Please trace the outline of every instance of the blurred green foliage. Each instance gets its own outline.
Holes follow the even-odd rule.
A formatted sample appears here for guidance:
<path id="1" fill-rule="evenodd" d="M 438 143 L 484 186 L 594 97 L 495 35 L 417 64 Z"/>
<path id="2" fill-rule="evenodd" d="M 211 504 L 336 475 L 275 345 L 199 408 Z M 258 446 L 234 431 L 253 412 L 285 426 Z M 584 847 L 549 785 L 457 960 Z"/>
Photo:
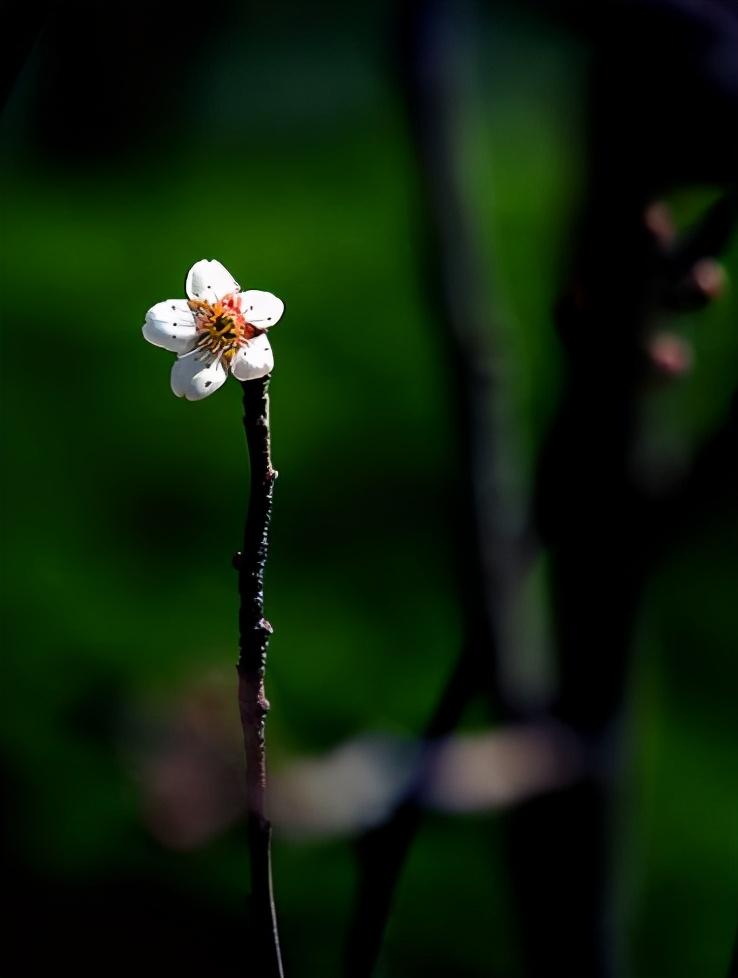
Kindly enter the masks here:
<path id="1" fill-rule="evenodd" d="M 151 854 L 126 753 L 126 727 L 139 712 L 176 700 L 184 686 L 214 672 L 229 674 L 235 659 L 235 581 L 228 562 L 241 537 L 247 471 L 236 383 L 198 405 L 177 401 L 168 390 L 169 355 L 144 343 L 139 330 L 148 306 L 182 294 L 185 271 L 198 257 L 219 257 L 245 287 L 267 288 L 286 298 L 287 314 L 272 336 L 277 365 L 272 383 L 273 447 L 278 481 L 267 587 L 267 612 L 275 627 L 268 674 L 270 759 L 275 768 L 294 755 L 319 752 L 366 728 L 413 734 L 422 726 L 455 655 L 460 633 L 454 569 L 454 446 L 446 366 L 435 312 L 424 295 L 419 255 L 416 173 L 379 23 L 352 34 L 343 20 L 320 42 L 293 33 L 276 45 L 253 25 L 235 24 L 226 47 L 193 65 L 181 121 L 167 139 L 112 163 L 70 166 L 31 152 L 28 108 L 39 59 L 32 61 L 6 114 L 2 178 L 5 189 L 3 390 L 5 433 L 4 679 L 0 720 L 4 758 L 15 781 L 19 853 L 36 871 L 74 880 L 145 862 L 173 884 L 232 911 L 241 906 L 247 882 L 246 849 L 238 828 L 198 852 Z M 738 882 L 735 686 L 736 528 L 713 521 L 678 543 L 647 593 L 634 670 L 618 862 L 625 955 L 636 978 L 691 978 L 725 971 Z M 582 178 L 581 53 L 564 37 L 508 23 L 483 50 L 466 154 L 469 184 L 490 259 L 492 296 L 503 316 L 510 419 L 525 493 L 558 388 L 558 352 L 550 311 L 563 275 Z M 426 821 L 407 866 L 387 941 L 383 976 L 517 974 L 517 961 L 497 818 L 432 819 Z M 350 846 L 276 841 L 275 878 L 290 976 L 334 974 L 353 880 Z M 735 374 L 735 294 L 679 325 L 696 347 L 696 370 L 683 384 L 650 393 L 644 416 L 648 449 L 677 465 L 724 411 Z"/>

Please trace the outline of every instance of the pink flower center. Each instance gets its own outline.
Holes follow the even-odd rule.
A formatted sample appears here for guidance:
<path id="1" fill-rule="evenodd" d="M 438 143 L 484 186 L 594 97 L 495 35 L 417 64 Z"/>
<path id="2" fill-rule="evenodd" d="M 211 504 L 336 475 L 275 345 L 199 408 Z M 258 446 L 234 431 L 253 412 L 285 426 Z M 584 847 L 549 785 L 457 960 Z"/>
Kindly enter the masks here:
<path id="1" fill-rule="evenodd" d="M 239 348 L 260 332 L 257 327 L 247 321 L 240 310 L 240 296 L 236 293 L 230 293 L 214 303 L 210 303 L 199 299 L 189 300 L 188 305 L 194 314 L 195 324 L 198 333 L 197 348 L 220 356 L 228 363 L 232 360 Z"/>

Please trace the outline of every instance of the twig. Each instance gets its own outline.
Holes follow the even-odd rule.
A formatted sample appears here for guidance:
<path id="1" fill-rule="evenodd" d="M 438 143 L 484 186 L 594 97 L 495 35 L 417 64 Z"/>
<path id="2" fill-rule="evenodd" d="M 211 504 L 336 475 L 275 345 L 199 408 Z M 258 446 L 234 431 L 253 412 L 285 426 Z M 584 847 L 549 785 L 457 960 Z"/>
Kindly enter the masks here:
<path id="1" fill-rule="evenodd" d="M 265 808 L 266 770 L 265 743 L 265 722 L 269 707 L 264 688 L 267 647 L 272 628 L 263 616 L 264 604 L 263 581 L 268 549 L 268 536 L 274 483 L 277 475 L 271 464 L 270 445 L 268 377 L 243 383 L 244 425 L 250 462 L 250 492 L 243 548 L 236 561 L 240 602 L 239 618 L 240 652 L 237 667 L 239 682 L 239 703 L 246 755 L 246 777 L 251 883 L 252 942 L 249 978 L 282 978 L 283 974 L 271 877 L 271 827 Z"/>

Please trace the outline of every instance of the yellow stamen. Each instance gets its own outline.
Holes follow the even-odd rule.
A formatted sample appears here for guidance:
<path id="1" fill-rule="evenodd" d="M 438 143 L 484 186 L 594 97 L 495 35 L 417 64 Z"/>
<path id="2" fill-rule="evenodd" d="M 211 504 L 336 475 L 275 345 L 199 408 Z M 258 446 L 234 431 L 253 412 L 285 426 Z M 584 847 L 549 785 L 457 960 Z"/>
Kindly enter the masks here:
<path id="1" fill-rule="evenodd" d="M 200 335 L 197 341 L 198 348 L 206 350 L 215 356 L 221 355 L 229 364 L 239 348 L 251 338 L 257 334 L 258 330 L 246 320 L 241 312 L 238 296 L 233 294 L 224 297 L 212 304 L 199 299 L 189 300 L 189 307 L 194 312 L 196 329 Z"/>

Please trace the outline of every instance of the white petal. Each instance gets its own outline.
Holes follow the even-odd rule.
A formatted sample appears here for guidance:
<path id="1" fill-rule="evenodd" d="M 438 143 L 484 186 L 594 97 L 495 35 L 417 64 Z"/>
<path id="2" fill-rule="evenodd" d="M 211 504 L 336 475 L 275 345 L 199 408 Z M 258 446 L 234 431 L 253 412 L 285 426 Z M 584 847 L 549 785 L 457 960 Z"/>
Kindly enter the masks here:
<path id="1" fill-rule="evenodd" d="M 240 348 L 233 360 L 231 366 L 231 371 L 236 378 L 242 381 L 251 380 L 263 377 L 270 373 L 274 366 L 274 357 L 269 341 L 265 335 L 257 335 Z"/>
<path id="2" fill-rule="evenodd" d="M 240 297 L 242 312 L 247 321 L 264 329 L 271 327 L 279 321 L 284 311 L 284 302 L 271 293 L 257 290 L 246 290 Z"/>
<path id="3" fill-rule="evenodd" d="M 178 358 L 173 365 L 171 375 L 171 386 L 175 395 L 193 401 L 202 399 L 208 396 L 218 389 L 226 381 L 227 373 L 219 361 L 213 361 L 212 356 L 201 359 L 199 352 Z"/>
<path id="4" fill-rule="evenodd" d="M 185 287 L 187 296 L 191 299 L 197 298 L 210 302 L 216 301 L 227 294 L 239 291 L 239 285 L 223 265 L 218 260 L 207 260 L 203 259 L 195 263 L 188 272 Z"/>
<path id="5" fill-rule="evenodd" d="M 144 337 L 154 345 L 179 354 L 184 354 L 193 349 L 196 341 L 196 331 L 193 315 L 185 300 L 166 300 L 155 305 L 146 313 L 146 321 L 142 329 Z"/>

